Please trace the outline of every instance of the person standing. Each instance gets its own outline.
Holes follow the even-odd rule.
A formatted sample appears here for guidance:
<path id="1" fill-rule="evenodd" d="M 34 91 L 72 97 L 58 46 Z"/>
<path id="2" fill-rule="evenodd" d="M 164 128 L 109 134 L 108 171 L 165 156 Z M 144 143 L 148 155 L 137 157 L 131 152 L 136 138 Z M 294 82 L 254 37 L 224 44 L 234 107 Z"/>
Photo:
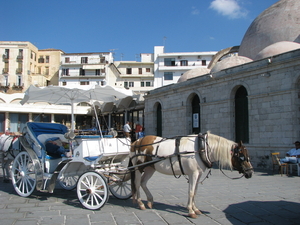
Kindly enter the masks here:
<path id="1" fill-rule="evenodd" d="M 144 131 L 143 130 L 142 124 L 141 126 L 139 123 L 139 121 L 136 122 L 135 132 L 136 136 L 136 140 L 140 138 L 140 132 Z"/>
<path id="2" fill-rule="evenodd" d="M 127 121 L 123 128 L 123 131 L 125 135 L 125 137 L 130 138 L 131 126 L 130 128 L 129 121 Z"/>

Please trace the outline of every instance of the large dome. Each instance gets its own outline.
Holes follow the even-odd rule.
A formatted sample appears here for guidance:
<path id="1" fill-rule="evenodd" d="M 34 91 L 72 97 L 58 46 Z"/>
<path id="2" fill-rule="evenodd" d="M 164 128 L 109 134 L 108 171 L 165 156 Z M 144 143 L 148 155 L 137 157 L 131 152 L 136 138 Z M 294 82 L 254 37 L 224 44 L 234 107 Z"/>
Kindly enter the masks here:
<path id="1" fill-rule="evenodd" d="M 300 45 L 299 43 L 284 41 L 280 42 L 278 42 L 274 44 L 268 46 L 258 53 L 254 59 L 254 60 L 258 60 L 276 55 L 290 51 L 297 50 L 295 49 L 300 49 Z"/>
<path id="2" fill-rule="evenodd" d="M 277 42 L 286 41 L 295 42 L 300 43 L 300 12 L 300 0 L 281 0 L 270 7 L 261 13 L 252 23 L 245 34 L 240 46 L 239 53 L 240 56 L 245 56 L 254 59 L 257 54 L 262 50 L 268 46 L 273 44 Z"/>
<path id="3" fill-rule="evenodd" d="M 178 83 L 183 82 L 189 79 L 199 76 L 206 74 L 207 74 L 211 71 L 210 70 L 206 68 L 202 68 L 200 67 L 198 68 L 197 68 L 190 70 L 186 72 L 178 79 Z"/>
<path id="4" fill-rule="evenodd" d="M 230 56 L 232 57 L 228 57 L 216 63 L 216 65 L 211 69 L 211 73 L 215 73 L 228 68 L 240 65 L 253 61 L 253 60 L 246 57 L 240 56 Z"/>

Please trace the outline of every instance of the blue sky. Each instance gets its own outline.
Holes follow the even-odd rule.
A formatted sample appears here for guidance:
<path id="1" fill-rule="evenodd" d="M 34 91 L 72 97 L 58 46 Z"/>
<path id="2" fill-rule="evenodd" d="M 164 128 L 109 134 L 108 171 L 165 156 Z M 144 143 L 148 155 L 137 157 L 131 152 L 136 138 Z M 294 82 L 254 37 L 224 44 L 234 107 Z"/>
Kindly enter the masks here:
<path id="1" fill-rule="evenodd" d="M 1 9 L 0 19 L 1 31 L 0 41 L 29 41 L 40 49 L 54 48 L 62 50 L 67 53 L 100 52 L 107 52 L 114 48 L 115 60 L 140 60 L 137 56 L 141 53 L 153 53 L 154 46 L 165 46 L 165 52 L 183 52 L 216 51 L 240 44 L 245 33 L 252 21 L 262 12 L 279 0 L 144 0 L 35 0 L 1 0 Z"/>

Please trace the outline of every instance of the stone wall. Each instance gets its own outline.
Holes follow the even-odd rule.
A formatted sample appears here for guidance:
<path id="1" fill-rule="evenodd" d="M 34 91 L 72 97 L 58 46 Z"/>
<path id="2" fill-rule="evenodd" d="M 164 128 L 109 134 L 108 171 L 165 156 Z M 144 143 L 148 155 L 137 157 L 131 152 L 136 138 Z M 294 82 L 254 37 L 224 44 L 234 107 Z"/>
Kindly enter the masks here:
<path id="1" fill-rule="evenodd" d="M 251 153 L 251 156 L 254 167 L 266 168 L 270 168 L 272 164 L 270 156 L 270 152 L 280 151 L 282 156 L 292 147 L 294 142 L 300 139 L 299 118 L 299 111 L 300 101 L 298 95 L 299 90 L 298 83 L 300 72 L 300 50 L 296 50 L 290 52 L 274 56 L 269 60 L 265 59 L 226 69 L 211 75 L 210 74 L 188 80 L 184 82 L 167 86 L 153 90 L 145 98 L 145 120 L 146 134 L 156 134 L 156 107 L 159 102 L 162 107 L 162 136 L 167 137 L 172 137 L 178 135 L 187 135 L 191 133 L 192 129 L 192 114 L 191 103 L 193 96 L 198 95 L 200 103 L 201 132 L 209 130 L 213 133 L 235 141 L 235 118 L 234 99 L 236 91 L 240 86 L 244 86 L 248 93 L 249 133 L 249 141 L 246 145 Z"/>

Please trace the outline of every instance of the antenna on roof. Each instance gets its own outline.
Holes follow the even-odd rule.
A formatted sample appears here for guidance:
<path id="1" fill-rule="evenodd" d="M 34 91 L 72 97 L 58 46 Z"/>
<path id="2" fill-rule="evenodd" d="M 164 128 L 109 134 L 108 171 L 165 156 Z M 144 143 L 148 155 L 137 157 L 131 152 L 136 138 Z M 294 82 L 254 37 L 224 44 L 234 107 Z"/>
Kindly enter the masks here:
<path id="1" fill-rule="evenodd" d="M 163 38 L 163 46 L 165 46 L 165 44 L 167 37 L 165 35 Z"/>

